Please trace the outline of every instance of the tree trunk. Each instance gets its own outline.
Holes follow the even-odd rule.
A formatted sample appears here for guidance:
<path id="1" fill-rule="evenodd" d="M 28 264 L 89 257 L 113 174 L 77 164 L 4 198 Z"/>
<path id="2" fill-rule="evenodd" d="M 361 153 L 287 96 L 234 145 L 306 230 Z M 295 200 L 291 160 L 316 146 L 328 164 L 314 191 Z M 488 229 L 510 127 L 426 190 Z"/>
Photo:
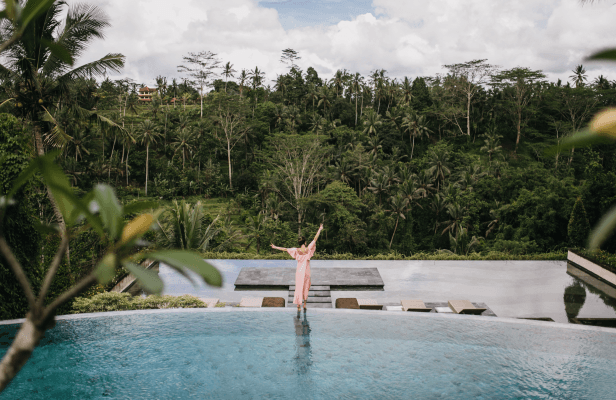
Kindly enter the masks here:
<path id="1" fill-rule="evenodd" d="M 229 183 L 230 189 L 234 189 L 232 187 L 232 177 L 231 158 L 231 151 L 230 144 L 229 140 L 227 140 L 227 144 L 228 160 L 229 181 Z"/>
<path id="2" fill-rule="evenodd" d="M 109 166 L 108 171 L 108 183 L 110 179 L 110 174 L 112 162 L 114 150 L 115 145 L 117 137 L 117 136 L 114 135 L 114 141 L 112 147 L 110 158 Z"/>
<path id="3" fill-rule="evenodd" d="M 470 108 L 471 98 L 471 94 L 469 91 L 467 94 L 467 134 L 470 138 Z"/>
<path id="4" fill-rule="evenodd" d="M 358 113 L 357 111 L 358 99 L 356 95 L 356 115 L 355 124 L 355 128 L 357 125 L 357 121 L 358 117 L 357 119 Z"/>
<path id="5" fill-rule="evenodd" d="M 37 327 L 32 320 L 28 317 L 22 325 L 11 346 L 5 354 L 0 363 L 0 393 L 4 390 L 29 359 L 35 347 L 37 346 L 44 335 L 45 329 Z"/>
<path id="6" fill-rule="evenodd" d="M 129 184 L 128 175 L 128 159 L 130 148 L 130 147 L 127 148 L 126 161 L 125 159 L 126 170 L 125 175 L 126 173 L 126 186 L 130 185 Z"/>
<path id="7" fill-rule="evenodd" d="M 410 159 L 412 160 L 413 156 L 414 148 L 414 135 L 412 138 L 412 150 Z"/>
<path id="8" fill-rule="evenodd" d="M 517 151 L 520 139 L 521 133 L 521 111 L 519 108 L 518 113 L 517 130 L 517 134 L 516 145 L 514 153 L 518 154 L 517 153 Z"/>
<path id="9" fill-rule="evenodd" d="M 399 213 L 396 221 L 396 223 L 395 228 L 393 233 L 392 236 L 391 241 L 390 239 L 389 249 L 391 249 L 391 244 L 392 246 L 394 236 L 396 232 L 398 223 L 399 221 Z"/>
<path id="10" fill-rule="evenodd" d="M 200 98 L 200 117 L 202 120 L 203 114 L 203 88 L 202 91 Z"/>
<path id="11" fill-rule="evenodd" d="M 147 196 L 148 179 L 149 165 L 149 143 L 146 147 L 146 173 L 145 192 L 145 196 Z"/>

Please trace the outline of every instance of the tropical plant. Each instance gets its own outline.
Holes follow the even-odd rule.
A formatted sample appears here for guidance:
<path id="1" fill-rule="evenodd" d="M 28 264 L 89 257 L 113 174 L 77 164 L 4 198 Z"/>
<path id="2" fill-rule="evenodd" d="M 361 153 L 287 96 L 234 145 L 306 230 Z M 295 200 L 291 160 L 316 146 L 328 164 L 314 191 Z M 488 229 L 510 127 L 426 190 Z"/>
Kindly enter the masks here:
<path id="1" fill-rule="evenodd" d="M 430 166 L 426 172 L 437 180 L 437 189 L 440 190 L 440 184 L 444 181 L 445 177 L 451 173 L 449 159 L 449 151 L 443 149 L 430 150 L 428 165 Z"/>
<path id="2" fill-rule="evenodd" d="M 58 154 L 54 152 L 34 159 L 15 181 L 13 188 L 0 200 L 0 252 L 12 269 L 24 292 L 30 308 L 15 338 L 0 362 L 0 391 L 4 390 L 25 364 L 47 330 L 55 326 L 55 313 L 59 307 L 96 282 L 105 285 L 111 282 L 121 265 L 135 276 L 144 289 L 152 293 L 161 293 L 163 285 L 158 275 L 137 265 L 141 260 L 148 259 L 161 261 L 187 276 L 187 270 L 193 270 L 209 284 L 218 287 L 222 286 L 222 276 L 214 267 L 204 261 L 198 254 L 180 250 L 172 250 L 137 253 L 136 249 L 143 246 L 141 239 L 152 227 L 157 219 L 158 212 L 141 214 L 126 223 L 124 218 L 157 207 L 156 203 L 135 203 L 127 205 L 120 204 L 112 188 L 101 183 L 81 198 L 76 197 L 67 178 L 53 160 Z M 37 173 L 41 175 L 45 184 L 56 201 L 65 221 L 61 241 L 46 274 L 37 297 L 24 272 L 24 268 L 15 257 L 7 242 L 3 223 L 8 209 L 19 189 Z M 106 253 L 82 279 L 55 298 L 47 299 L 54 279 L 67 250 L 69 239 L 68 228 L 79 226 L 92 229 L 102 241 L 111 244 Z M 44 232 L 57 232 L 59 226 L 40 224 L 39 229 Z"/>
<path id="3" fill-rule="evenodd" d="M 183 200 L 180 202 L 173 200 L 172 205 L 164 210 L 157 223 L 160 228 L 157 241 L 160 246 L 164 248 L 177 248 L 189 250 L 196 250 L 205 251 L 210 250 L 210 245 L 212 242 L 221 231 L 218 223 L 219 217 L 216 217 L 212 222 L 208 224 L 203 209 L 203 204 L 199 201 L 192 205 Z"/>
<path id="4" fill-rule="evenodd" d="M 392 196 L 389 201 L 390 206 L 391 210 L 386 210 L 390 212 L 396 217 L 396 222 L 392 236 L 389 245 L 390 250 L 395 235 L 400 217 L 406 219 L 405 213 L 409 204 L 409 200 L 404 196 L 400 193 L 396 193 L 396 195 Z"/>
<path id="5" fill-rule="evenodd" d="M 364 134 L 372 135 L 376 135 L 378 126 L 382 125 L 381 116 L 374 111 L 373 109 L 369 109 L 367 112 L 363 123 L 365 127 L 363 131 Z"/>

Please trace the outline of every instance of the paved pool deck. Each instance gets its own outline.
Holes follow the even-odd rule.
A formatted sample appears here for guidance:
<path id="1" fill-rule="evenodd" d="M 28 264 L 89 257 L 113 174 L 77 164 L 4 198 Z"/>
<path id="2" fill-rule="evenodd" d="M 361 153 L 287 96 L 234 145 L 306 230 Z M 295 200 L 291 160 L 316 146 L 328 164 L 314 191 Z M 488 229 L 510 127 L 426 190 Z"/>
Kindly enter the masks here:
<path id="1" fill-rule="evenodd" d="M 616 318 L 616 311 L 605 303 L 605 296 L 590 288 L 592 281 L 567 273 L 567 261 L 423 261 L 419 260 L 405 261 L 323 261 L 315 260 L 310 263 L 313 270 L 320 268 L 377 268 L 384 284 L 383 290 L 331 290 L 331 296 L 333 305 L 337 298 L 350 297 L 375 300 L 382 305 L 399 305 L 401 299 L 420 299 L 427 303 L 441 303 L 449 300 L 466 299 L 474 303 L 485 303 L 498 317 L 513 318 L 552 318 L 555 322 L 567 323 L 564 295 L 566 287 L 577 284 L 585 289 L 584 301 L 577 316 L 581 318 Z M 239 303 L 243 297 L 287 297 L 288 290 L 236 290 L 234 284 L 242 268 L 295 268 L 295 260 L 208 260 L 223 274 L 223 287 L 215 288 L 201 284 L 194 286 L 178 273 L 162 264 L 159 273 L 165 284 L 164 294 L 176 295 L 189 294 L 204 298 L 218 298 L 222 302 L 233 304 Z"/>

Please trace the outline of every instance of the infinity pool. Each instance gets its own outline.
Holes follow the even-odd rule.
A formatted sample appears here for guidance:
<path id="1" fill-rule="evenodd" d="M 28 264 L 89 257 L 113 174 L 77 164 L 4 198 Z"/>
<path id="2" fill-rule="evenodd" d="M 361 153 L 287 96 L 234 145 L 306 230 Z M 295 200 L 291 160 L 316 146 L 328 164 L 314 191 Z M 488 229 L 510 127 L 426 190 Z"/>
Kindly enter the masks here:
<path id="1" fill-rule="evenodd" d="M 57 326 L 48 333 L 20 374 L 0 397 L 10 399 L 67 399 L 122 398 L 267 399 L 376 399 L 516 399 L 570 398 L 575 399 L 610 399 L 616 390 L 616 331 L 606 328 L 470 316 L 315 309 L 298 319 L 295 311 L 287 309 L 238 309 L 225 308 L 92 314 L 59 320 Z M 0 355 L 4 354 L 18 325 L 1 325 L 0 332 Z"/>

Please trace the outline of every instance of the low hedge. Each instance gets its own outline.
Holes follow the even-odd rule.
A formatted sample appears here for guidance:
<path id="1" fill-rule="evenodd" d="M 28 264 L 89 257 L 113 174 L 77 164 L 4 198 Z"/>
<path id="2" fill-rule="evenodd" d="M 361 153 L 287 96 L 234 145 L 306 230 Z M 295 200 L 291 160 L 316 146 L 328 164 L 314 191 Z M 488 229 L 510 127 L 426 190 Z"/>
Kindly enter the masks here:
<path id="1" fill-rule="evenodd" d="M 571 248 L 570 251 L 595 263 L 616 274 L 616 255 L 599 249 L 594 251 L 578 248 Z"/>
<path id="2" fill-rule="evenodd" d="M 468 255 L 457 255 L 453 253 L 445 251 L 432 253 L 417 253 L 408 256 L 403 254 L 396 253 L 372 255 L 373 256 L 361 256 L 348 253 L 336 254 L 332 254 L 316 253 L 311 260 L 567 260 L 567 253 L 563 252 L 546 253 L 523 255 L 514 255 L 500 252 L 476 253 L 472 253 Z M 241 253 L 223 252 L 205 252 L 201 254 L 204 259 L 256 259 L 279 260 L 287 260 L 291 257 L 285 252 L 280 252 L 272 254 Z"/>
<path id="3" fill-rule="evenodd" d="M 166 296 L 151 295 L 146 297 L 132 296 L 128 293 L 104 292 L 88 298 L 82 297 L 76 298 L 73 303 L 71 313 L 88 313 L 114 311 L 151 309 L 186 308 L 206 308 L 208 305 L 196 297 L 190 295 L 176 296 L 164 295 Z"/>

